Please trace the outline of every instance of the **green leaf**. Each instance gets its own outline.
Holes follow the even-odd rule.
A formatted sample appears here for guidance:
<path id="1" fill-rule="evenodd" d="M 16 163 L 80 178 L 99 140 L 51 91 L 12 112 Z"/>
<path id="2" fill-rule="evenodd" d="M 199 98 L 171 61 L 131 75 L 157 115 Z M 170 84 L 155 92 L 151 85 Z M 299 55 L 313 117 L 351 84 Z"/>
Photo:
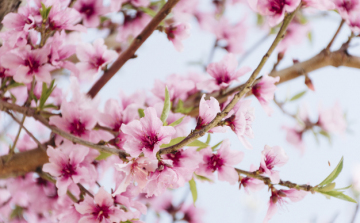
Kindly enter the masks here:
<path id="1" fill-rule="evenodd" d="M 139 7 L 139 9 L 152 17 L 154 17 L 156 14 L 156 12 L 149 8 L 143 7 Z"/>
<path id="2" fill-rule="evenodd" d="M 101 152 L 100 151 L 100 155 L 94 160 L 99 160 L 97 161 L 103 160 L 107 158 L 112 155 L 111 153 Z"/>
<path id="3" fill-rule="evenodd" d="M 311 44 L 313 43 L 313 39 L 312 32 L 308 32 L 308 38 Z"/>
<path id="4" fill-rule="evenodd" d="M 323 130 L 322 130 L 318 132 L 320 133 L 319 134 L 323 135 L 324 136 L 328 139 L 329 143 L 332 144 L 331 135 L 327 132 Z"/>
<path id="5" fill-rule="evenodd" d="M 197 193 L 196 183 L 193 177 L 189 182 L 191 192 L 193 199 L 194 206 L 196 201 L 198 196 Z"/>
<path id="6" fill-rule="evenodd" d="M 301 92 L 293 96 L 289 101 L 294 101 L 300 98 L 305 95 L 307 91 L 302 91 L 304 92 Z"/>
<path id="7" fill-rule="evenodd" d="M 334 189 L 338 191 L 342 191 L 348 189 L 352 187 L 352 185 L 349 185 L 349 186 L 342 188 Z"/>
<path id="8" fill-rule="evenodd" d="M 341 191 L 333 190 L 334 191 L 322 192 L 318 192 L 322 194 L 323 194 L 328 197 L 330 196 L 333 197 L 343 200 L 355 203 L 357 203 L 354 199 L 342 193 Z"/>
<path id="9" fill-rule="evenodd" d="M 211 139 L 211 135 L 208 133 L 207 139 L 205 143 L 208 144 L 209 144 Z"/>
<path id="10" fill-rule="evenodd" d="M 178 137 L 176 138 L 171 140 L 169 144 L 164 144 L 160 146 L 160 148 L 164 148 L 175 145 L 176 144 L 180 142 L 186 138 L 184 137 Z M 192 142 L 187 144 L 186 146 L 201 147 L 206 147 L 209 145 L 205 143 L 198 140 L 196 140 Z"/>
<path id="11" fill-rule="evenodd" d="M 215 145 L 211 147 L 213 151 L 217 150 L 215 149 L 224 141 L 221 141 Z"/>
<path id="12" fill-rule="evenodd" d="M 188 113 L 191 111 L 192 111 L 193 107 L 188 108 L 184 108 L 184 104 L 182 100 L 180 99 L 179 99 L 176 110 L 174 111 L 177 113 L 187 114 Z"/>
<path id="13" fill-rule="evenodd" d="M 200 180 L 203 181 L 214 182 L 212 180 L 206 177 L 200 175 L 194 174 L 195 177 Z"/>
<path id="14" fill-rule="evenodd" d="M 164 124 L 169 114 L 171 106 L 170 97 L 167 86 L 165 88 L 165 96 L 164 105 L 160 119 Z"/>
<path id="15" fill-rule="evenodd" d="M 326 179 L 322 181 L 319 185 L 320 186 L 326 185 L 331 183 L 335 180 L 342 170 L 343 166 L 343 156 L 340 161 L 333 171 L 330 174 Z"/>
<path id="16" fill-rule="evenodd" d="M 316 189 L 316 191 L 322 192 L 326 192 L 334 190 L 334 189 L 336 185 L 334 182 L 332 183 L 330 183 L 322 187 Z"/>
<path id="17" fill-rule="evenodd" d="M 169 126 L 173 126 L 174 127 L 178 125 L 182 122 L 185 117 L 184 115 L 183 117 L 182 117 L 170 124 L 169 125 Z"/>
<path id="18" fill-rule="evenodd" d="M 51 10 L 52 6 L 51 6 L 47 8 L 43 3 L 41 3 L 41 7 L 40 12 L 41 15 L 43 20 L 47 20 L 48 17 Z"/>
<path id="19" fill-rule="evenodd" d="M 145 117 L 144 110 L 144 109 L 139 108 L 138 111 L 139 117 L 141 118 Z"/>
<path id="20" fill-rule="evenodd" d="M 49 88 L 47 87 L 46 83 L 43 83 L 42 88 L 42 92 L 40 97 L 39 108 L 42 109 L 43 109 L 45 104 L 47 100 L 48 99 L 55 88 L 54 83 L 55 83 L 55 79 L 50 83 Z"/>

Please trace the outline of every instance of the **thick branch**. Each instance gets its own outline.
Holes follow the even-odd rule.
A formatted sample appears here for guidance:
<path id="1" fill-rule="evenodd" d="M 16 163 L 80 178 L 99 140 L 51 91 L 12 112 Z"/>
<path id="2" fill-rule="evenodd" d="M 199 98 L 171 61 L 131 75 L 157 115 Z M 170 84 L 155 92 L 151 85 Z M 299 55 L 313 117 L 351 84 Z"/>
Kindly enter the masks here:
<path id="1" fill-rule="evenodd" d="M 97 94 L 105 85 L 116 73 L 128 60 L 134 56 L 137 50 L 146 40 L 153 32 L 158 26 L 163 19 L 170 13 L 172 8 L 176 5 L 179 0 L 169 0 L 159 11 L 144 29 L 133 41 L 129 47 L 124 51 L 107 71 L 100 78 L 92 87 L 87 94 L 91 97 L 94 98 Z"/>

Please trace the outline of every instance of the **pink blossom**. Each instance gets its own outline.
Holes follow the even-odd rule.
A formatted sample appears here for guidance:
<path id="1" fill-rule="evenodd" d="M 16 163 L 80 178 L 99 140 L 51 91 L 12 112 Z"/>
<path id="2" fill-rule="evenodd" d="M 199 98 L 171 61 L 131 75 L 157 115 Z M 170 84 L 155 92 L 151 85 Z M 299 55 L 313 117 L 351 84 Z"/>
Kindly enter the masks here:
<path id="1" fill-rule="evenodd" d="M 243 186 L 245 191 L 245 192 L 249 194 L 249 190 L 253 192 L 255 192 L 263 189 L 265 185 L 264 182 L 255 178 L 251 178 L 246 176 L 247 177 L 241 178 L 239 187 Z M 252 172 L 256 171 L 256 167 L 252 164 L 249 171 Z"/>
<path id="2" fill-rule="evenodd" d="M 116 40 L 120 42 L 125 42 L 129 41 L 129 38 L 133 38 L 139 34 L 143 29 L 150 21 L 151 17 L 145 13 L 140 11 L 136 11 L 135 13 L 131 12 L 125 15 L 124 21 L 123 25 L 119 27 L 118 32 L 118 36 L 117 34 Z"/>
<path id="3" fill-rule="evenodd" d="M 124 215 L 124 211 L 116 207 L 113 200 L 112 196 L 101 187 L 96 195 L 92 199 L 86 194 L 84 201 L 79 204 L 74 204 L 76 209 L 79 213 L 83 215 L 79 222 L 80 223 L 109 223 L 122 221 L 126 221 L 123 216 Z"/>
<path id="4" fill-rule="evenodd" d="M 159 150 L 161 144 L 165 144 L 170 142 L 172 134 L 175 134 L 175 129 L 171 126 L 164 126 L 161 120 L 157 117 L 156 110 L 151 107 L 144 109 L 145 116 L 139 120 L 134 120 L 125 126 L 124 123 L 121 127 L 121 131 L 132 137 L 129 140 L 125 142 L 124 148 L 131 156 L 136 157 L 143 151 L 146 157 L 151 157 L 155 158 L 156 154 Z"/>
<path id="5" fill-rule="evenodd" d="M 175 188 L 179 187 L 178 183 L 179 179 L 179 174 L 176 170 L 172 168 L 172 161 L 170 160 L 161 160 L 161 163 L 159 160 L 158 167 L 155 172 L 149 174 L 148 183 L 144 189 L 143 188 L 143 192 L 147 193 L 147 197 L 149 197 L 154 196 L 152 195 L 158 196 L 165 192 L 166 188 Z"/>
<path id="6" fill-rule="evenodd" d="M 57 149 L 53 149 L 51 146 L 47 150 L 47 155 L 48 153 L 50 163 L 45 164 L 43 167 L 43 171 L 50 173 L 53 176 L 57 177 L 56 186 L 58 189 L 58 193 L 60 197 L 66 194 L 66 191 L 70 184 L 75 183 L 79 183 L 81 180 L 88 179 L 89 175 L 87 168 L 82 165 L 85 157 L 88 154 L 89 150 L 88 148 L 79 146 L 75 147 L 76 146 L 63 146 Z"/>
<path id="7" fill-rule="evenodd" d="M 98 73 L 101 69 L 111 62 L 116 59 L 118 55 L 115 51 L 111 50 L 107 50 L 107 46 L 103 44 L 105 43 L 103 39 L 96 39 L 92 45 L 88 43 L 83 43 L 77 47 L 76 52 L 77 57 L 79 58 L 80 62 L 76 64 L 76 65 L 79 70 L 81 74 L 80 78 L 87 79 L 89 76 L 92 77 Z"/>
<path id="8" fill-rule="evenodd" d="M 83 19 L 83 23 L 85 27 L 94 28 L 100 25 L 100 16 L 105 14 L 109 11 L 107 8 L 103 6 L 103 1 L 101 0 L 77 0 L 75 4 L 74 5 L 74 9 L 76 9 L 81 15 Z"/>
<path id="9" fill-rule="evenodd" d="M 277 207 L 278 205 L 282 206 L 282 205 L 287 203 L 286 197 L 287 198 L 291 200 L 289 201 L 296 202 L 297 202 L 301 200 L 306 196 L 308 192 L 300 190 L 293 189 L 285 190 L 277 190 L 273 189 L 272 192 L 269 203 L 269 207 L 265 218 L 263 222 L 263 223 L 267 223 L 277 211 Z"/>
<path id="10" fill-rule="evenodd" d="M 218 171 L 218 179 L 221 181 L 226 181 L 231 184 L 235 184 L 239 180 L 239 176 L 233 166 L 241 162 L 243 158 L 244 154 L 239 151 L 234 151 L 230 150 L 230 143 L 228 139 L 225 139 L 222 143 L 220 148 L 215 155 L 212 151 L 210 147 L 206 148 L 200 151 L 203 156 L 203 162 L 199 164 L 199 169 L 196 170 L 196 174 L 207 177 L 210 179 L 214 179 L 213 172 Z"/>
<path id="11" fill-rule="evenodd" d="M 289 127 L 283 126 L 282 128 L 286 130 L 286 138 L 287 142 L 291 144 L 298 149 L 302 153 L 300 154 L 304 154 L 305 150 L 305 145 L 303 140 L 302 139 L 303 132 L 301 127 L 297 125 L 296 127 Z"/>
<path id="12" fill-rule="evenodd" d="M 165 33 L 167 34 L 167 38 L 172 42 L 176 50 L 180 52 L 183 50 L 183 46 L 182 41 L 190 36 L 190 25 L 186 23 L 179 23 L 181 24 L 171 25 L 165 28 Z"/>
<path id="13" fill-rule="evenodd" d="M 347 125 L 345 118 L 340 105 L 338 101 L 332 108 L 326 109 L 319 108 L 319 115 L 318 124 L 323 130 L 328 132 L 331 133 L 342 134 L 346 131 Z"/>
<path id="14" fill-rule="evenodd" d="M 154 95 L 163 100 L 165 99 L 165 87 L 167 87 L 169 92 L 171 102 L 172 101 L 173 102 L 180 99 L 184 101 L 185 100 L 187 99 L 189 91 L 193 90 L 195 86 L 194 82 L 183 77 L 183 76 L 175 74 L 173 74 L 168 76 L 165 83 L 159 80 L 155 80 L 154 86 L 155 87 L 151 90 Z"/>
<path id="15" fill-rule="evenodd" d="M 254 121 L 255 117 L 254 113 L 254 109 L 255 108 L 251 107 L 250 108 L 251 100 L 240 100 L 235 106 L 232 111 L 233 115 L 229 115 L 230 117 L 226 119 L 225 120 L 226 123 L 235 133 L 244 146 L 248 149 L 252 149 L 253 148 L 251 144 L 249 143 L 245 137 L 254 138 L 254 134 L 252 128 L 252 122 Z"/>
<path id="16" fill-rule="evenodd" d="M 129 184 L 136 181 L 140 189 L 144 188 L 146 186 L 148 178 L 149 172 L 154 172 L 158 166 L 158 164 L 157 160 L 150 160 L 144 157 L 139 157 L 141 158 L 134 159 L 131 161 L 127 163 L 119 164 L 115 164 L 115 169 L 125 174 L 124 178 L 120 180 L 120 181 L 116 190 L 114 193 L 114 195 L 120 194 L 125 191 Z"/>
<path id="17" fill-rule="evenodd" d="M 194 15 L 198 7 L 199 0 L 180 0 L 175 6 L 172 11 L 174 13 L 174 17 L 175 21 L 189 21 L 192 17 L 193 13 Z"/>
<path id="18" fill-rule="evenodd" d="M 56 126 L 61 129 L 74 135 L 88 140 L 91 139 L 91 130 L 95 127 L 97 120 L 93 110 L 82 107 L 81 105 L 81 109 L 79 105 L 73 102 L 62 101 L 61 107 L 62 117 L 56 116 L 50 116 L 49 123 Z"/>
<path id="19" fill-rule="evenodd" d="M 286 31 L 286 33 L 284 39 L 279 43 L 278 48 L 279 51 L 282 52 L 286 51 L 290 46 L 294 46 L 299 45 L 307 38 L 308 34 L 311 30 L 310 31 L 310 26 L 308 23 L 304 24 L 292 21 L 289 25 Z"/>
<path id="20" fill-rule="evenodd" d="M 210 96 L 210 100 L 205 100 L 205 93 L 200 100 L 199 111 L 199 117 L 198 117 L 196 129 L 200 129 L 211 122 L 216 116 L 217 114 L 221 112 L 219 103 L 215 98 L 211 97 Z M 218 126 L 213 128 L 209 131 L 210 133 L 219 132 L 226 132 L 226 128 L 222 126 Z"/>
<path id="21" fill-rule="evenodd" d="M 238 64 L 235 55 L 231 54 L 227 54 L 220 62 L 210 63 L 207 67 L 207 72 L 214 78 L 205 81 L 196 85 L 198 88 L 209 92 L 225 89 L 233 82 L 238 80 L 238 79 L 252 69 L 248 68 L 250 67 L 246 67 L 236 70 Z"/>
<path id="22" fill-rule="evenodd" d="M 276 89 L 275 82 L 279 82 L 280 78 L 279 76 L 275 77 L 268 76 L 266 73 L 261 79 L 261 80 L 254 85 L 252 89 L 252 92 L 268 115 L 270 117 L 273 111 L 271 107 L 269 105 L 269 101 L 273 100 Z"/>
<path id="23" fill-rule="evenodd" d="M 323 10 L 328 11 L 326 10 L 331 10 L 335 9 L 335 5 L 333 1 L 331 0 L 303 0 L 303 6 L 308 7 L 317 8 L 315 9 Z"/>
<path id="24" fill-rule="evenodd" d="M 360 14 L 356 12 L 354 12 L 350 14 L 346 21 L 346 22 L 349 26 L 351 30 L 355 33 L 359 34 L 360 32 Z"/>
<path id="25" fill-rule="evenodd" d="M 349 15 L 353 13 L 358 14 L 358 10 L 360 9 L 360 1 L 358 0 L 334 0 L 334 1 L 336 8 L 339 12 L 342 17 L 342 18 L 346 20 L 349 16 Z"/>
<path id="26" fill-rule="evenodd" d="M 360 164 L 356 164 L 354 168 L 353 166 L 352 173 L 352 187 L 358 194 L 360 191 Z"/>
<path id="27" fill-rule="evenodd" d="M 279 171 L 274 170 L 272 169 L 276 166 L 280 167 L 287 163 L 288 159 L 288 157 L 285 153 L 285 152 L 281 147 L 277 146 L 271 147 L 267 145 L 265 145 L 265 147 L 261 154 L 261 159 L 259 171 L 262 173 L 266 173 L 270 178 L 273 183 L 277 184 L 280 180 Z"/>
<path id="28" fill-rule="evenodd" d="M 268 22 L 271 27 L 275 26 L 278 24 L 284 19 L 285 13 L 289 13 L 294 11 L 297 7 L 300 4 L 301 0 L 288 0 L 290 1 L 284 0 L 248 0 L 249 3 L 253 10 L 256 11 L 262 15 L 269 17 L 268 18 Z"/>
<path id="29" fill-rule="evenodd" d="M 192 204 L 188 205 L 183 205 L 181 209 L 181 210 L 184 214 L 183 218 L 182 219 L 187 222 L 190 223 L 202 223 L 202 217 L 204 214 L 204 210 L 199 208 L 197 208 L 193 205 Z"/>
<path id="30" fill-rule="evenodd" d="M 34 76 L 37 81 L 49 83 L 51 82 L 51 76 L 50 72 L 54 69 L 51 65 L 47 63 L 48 60 L 47 55 L 49 54 L 49 50 L 45 48 L 31 50 L 31 46 L 27 45 L 26 46 L 10 53 L 6 56 L 1 57 L 1 62 L 5 68 L 11 69 L 14 74 L 14 79 L 16 82 L 23 83 L 27 84 L 32 82 Z"/>

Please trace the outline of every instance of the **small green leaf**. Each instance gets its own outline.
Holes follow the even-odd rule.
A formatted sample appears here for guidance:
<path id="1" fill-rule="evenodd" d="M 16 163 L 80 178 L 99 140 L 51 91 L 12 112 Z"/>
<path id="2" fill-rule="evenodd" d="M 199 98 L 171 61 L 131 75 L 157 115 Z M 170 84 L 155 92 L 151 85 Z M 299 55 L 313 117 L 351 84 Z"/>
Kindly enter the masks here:
<path id="1" fill-rule="evenodd" d="M 186 138 L 184 137 L 179 137 L 172 139 L 169 144 L 164 144 L 160 146 L 160 148 L 164 148 L 175 145 L 176 144 L 180 142 Z M 199 147 L 206 147 L 209 145 L 205 143 L 198 140 L 196 140 L 192 142 L 187 144 L 186 146 Z"/>
<path id="2" fill-rule="evenodd" d="M 182 100 L 180 98 L 177 105 L 177 108 L 175 110 L 176 113 L 180 113 L 185 114 L 190 113 L 188 112 L 192 111 L 193 107 L 188 108 L 184 108 L 184 104 Z"/>
<path id="3" fill-rule="evenodd" d="M 329 143 L 332 144 L 331 135 L 327 132 L 323 130 L 322 130 L 318 132 L 320 133 L 319 134 L 323 135 L 324 136 L 328 139 Z"/>
<path id="4" fill-rule="evenodd" d="M 194 174 L 195 177 L 200 180 L 203 181 L 214 182 L 212 180 L 206 177 L 200 175 Z"/>
<path id="5" fill-rule="evenodd" d="M 47 20 L 48 17 L 51 10 L 52 6 L 51 6 L 47 8 L 43 3 L 41 3 L 41 7 L 40 12 L 41 15 L 43 20 Z"/>
<path id="6" fill-rule="evenodd" d="M 293 96 L 289 101 L 294 101 L 300 98 L 305 95 L 307 91 L 302 91 L 304 92 L 301 92 Z"/>
<path id="7" fill-rule="evenodd" d="M 349 186 L 342 188 L 334 189 L 338 191 L 343 191 L 352 187 L 352 185 L 349 185 Z"/>
<path id="8" fill-rule="evenodd" d="M 313 43 L 313 39 L 312 32 L 308 32 L 308 38 L 311 44 Z"/>
<path id="9" fill-rule="evenodd" d="M 181 123 L 185 117 L 184 115 L 183 117 L 182 117 L 170 124 L 169 125 L 169 126 L 173 126 L 174 127 L 180 124 L 181 124 Z"/>
<path id="10" fill-rule="evenodd" d="M 330 196 L 333 197 L 343 200 L 355 203 L 357 203 L 354 199 L 342 193 L 341 191 L 333 190 L 334 191 L 322 192 L 318 192 L 322 194 L 323 194 L 328 197 Z"/>
<path id="11" fill-rule="evenodd" d="M 208 144 L 209 144 L 211 139 L 211 135 L 208 133 L 207 139 L 205 143 Z"/>
<path id="12" fill-rule="evenodd" d="M 336 184 L 333 182 L 334 183 L 330 183 L 322 187 L 318 188 L 317 187 L 317 191 L 322 192 L 326 192 L 331 191 L 335 188 Z"/>
<path id="13" fill-rule="evenodd" d="M 167 86 L 165 88 L 165 97 L 164 104 L 161 116 L 160 118 L 163 123 L 165 123 L 166 120 L 169 114 L 171 107 L 170 97 Z"/>
<path id="14" fill-rule="evenodd" d="M 189 182 L 191 192 L 193 199 L 194 206 L 196 201 L 197 199 L 197 195 L 198 197 L 197 192 L 196 183 L 193 177 Z"/>
<path id="15" fill-rule="evenodd" d="M 55 80 L 55 79 L 50 83 L 49 88 L 47 87 L 46 83 L 43 83 L 42 88 L 42 92 L 40 97 L 39 108 L 42 109 L 43 109 L 45 104 L 47 100 L 48 99 L 55 88 L 54 84 Z"/>
<path id="16" fill-rule="evenodd" d="M 342 170 L 343 166 L 343 156 L 340 161 L 333 171 L 330 174 L 326 179 L 322 181 L 319 185 L 320 186 L 326 185 L 331 183 L 335 180 Z"/>
<path id="17" fill-rule="evenodd" d="M 100 155 L 94 160 L 99 160 L 97 161 L 103 160 L 107 158 L 112 155 L 112 154 L 104 152 L 100 152 Z"/>
<path id="18" fill-rule="evenodd" d="M 139 108 L 138 111 L 139 117 L 141 118 L 145 117 L 144 109 Z"/>
<path id="19" fill-rule="evenodd" d="M 221 141 L 215 145 L 211 147 L 213 151 L 217 150 L 215 149 L 224 141 Z"/>
<path id="20" fill-rule="evenodd" d="M 154 17 L 156 14 L 156 12 L 149 8 L 143 7 L 139 7 L 139 9 L 147 14 L 152 17 Z"/>

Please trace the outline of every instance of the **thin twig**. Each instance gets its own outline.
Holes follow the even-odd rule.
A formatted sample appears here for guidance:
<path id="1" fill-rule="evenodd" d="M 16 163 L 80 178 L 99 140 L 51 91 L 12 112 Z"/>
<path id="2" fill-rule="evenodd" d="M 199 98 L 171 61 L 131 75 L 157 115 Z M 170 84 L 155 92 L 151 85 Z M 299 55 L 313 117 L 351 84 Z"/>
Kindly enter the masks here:
<path id="1" fill-rule="evenodd" d="M 180 0 L 168 0 L 167 2 L 159 11 L 143 30 L 133 41 L 129 47 L 122 53 L 121 53 L 117 59 L 113 64 L 97 81 L 92 87 L 87 94 L 91 97 L 94 98 L 97 94 L 102 88 L 117 72 L 128 60 L 132 58 L 137 50 L 153 32 L 163 20 L 171 11 L 171 10 Z"/>
<path id="2" fill-rule="evenodd" d="M 216 49 L 218 45 L 218 40 L 216 39 L 214 44 L 209 54 L 208 60 L 206 65 L 204 67 L 205 72 L 207 68 L 207 64 L 208 65 L 212 62 L 214 55 Z"/>
<path id="3" fill-rule="evenodd" d="M 267 52 L 263 57 L 258 66 L 253 72 L 249 79 L 247 81 L 244 86 L 239 92 L 235 94 L 233 98 L 228 105 L 224 108 L 222 112 L 217 114 L 215 118 L 208 124 L 201 129 L 192 131 L 185 139 L 178 143 L 172 146 L 159 150 L 157 156 L 159 159 L 160 155 L 167 154 L 174 152 L 190 143 L 204 135 L 210 130 L 214 127 L 226 116 L 242 97 L 246 95 L 251 89 L 258 75 L 268 59 L 278 44 L 284 37 L 287 28 L 294 16 L 301 6 L 301 2 L 298 7 L 293 13 L 287 14 L 279 31 L 274 41 L 270 47 Z"/>
<path id="4" fill-rule="evenodd" d="M 356 217 L 359 210 L 359 203 L 358 205 L 357 203 L 356 208 L 351 221 L 350 223 L 355 223 Z"/>
<path id="5" fill-rule="evenodd" d="M 345 21 L 346 20 L 342 19 L 340 24 L 336 32 L 331 40 L 328 45 L 327 44 L 326 50 L 329 51 L 331 46 L 332 46 L 333 43 L 340 31 Z"/>
<path id="6" fill-rule="evenodd" d="M 240 66 L 241 62 L 242 64 L 244 60 L 260 46 L 261 46 L 262 43 L 266 41 L 265 40 L 272 34 L 269 33 L 265 35 L 260 39 L 246 51 L 238 61 L 238 66 Z"/>
<path id="7" fill-rule="evenodd" d="M 275 103 L 283 113 L 295 119 L 297 119 L 296 115 L 294 115 L 286 111 L 283 107 L 283 103 L 277 101 L 275 95 L 274 97 L 274 101 Z"/>
<path id="8" fill-rule="evenodd" d="M 26 116 L 24 114 L 21 121 L 19 124 L 20 126 L 12 146 L 10 147 L 8 159 L 6 162 L 8 162 L 10 160 L 12 156 L 15 152 L 15 148 L 21 132 Z"/>
<path id="9" fill-rule="evenodd" d="M 44 149 L 42 150 L 46 151 L 46 146 L 45 148 L 43 144 L 41 144 L 41 142 L 37 140 L 35 136 L 23 125 L 24 124 L 20 122 L 11 112 L 7 111 L 6 112 L 7 114 L 11 116 L 13 120 L 19 124 L 26 132 L 37 144 L 39 148 Z"/>
<path id="10" fill-rule="evenodd" d="M 83 186 L 82 184 L 78 183 L 77 184 L 77 185 L 80 189 L 82 191 L 89 195 L 90 197 L 94 198 L 94 195 Z"/>

